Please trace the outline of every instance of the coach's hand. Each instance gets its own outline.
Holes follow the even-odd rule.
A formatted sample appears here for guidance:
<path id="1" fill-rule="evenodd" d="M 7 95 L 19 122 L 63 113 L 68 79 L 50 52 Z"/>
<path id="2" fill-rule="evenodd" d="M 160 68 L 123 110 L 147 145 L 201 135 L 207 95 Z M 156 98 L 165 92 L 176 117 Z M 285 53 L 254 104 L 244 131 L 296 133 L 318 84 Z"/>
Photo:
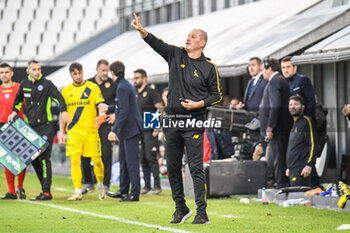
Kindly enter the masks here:
<path id="1" fill-rule="evenodd" d="M 112 131 L 108 134 L 108 140 L 112 142 L 115 141 L 119 140 L 118 139 L 116 134 Z"/>
<path id="2" fill-rule="evenodd" d="M 147 37 L 148 33 L 142 26 L 140 19 L 140 17 L 135 14 L 137 13 L 135 13 L 133 14 L 134 18 L 131 23 L 130 25 L 141 34 L 142 38 L 143 38 Z"/>
<path id="3" fill-rule="evenodd" d="M 15 117 L 17 114 L 16 112 L 12 112 L 8 117 L 8 122 L 12 122 Z"/>
<path id="4" fill-rule="evenodd" d="M 181 101 L 181 104 L 185 109 L 190 110 L 191 110 L 204 107 L 205 105 L 203 100 L 199 101 L 194 101 L 187 99 L 183 100 L 185 101 Z"/>

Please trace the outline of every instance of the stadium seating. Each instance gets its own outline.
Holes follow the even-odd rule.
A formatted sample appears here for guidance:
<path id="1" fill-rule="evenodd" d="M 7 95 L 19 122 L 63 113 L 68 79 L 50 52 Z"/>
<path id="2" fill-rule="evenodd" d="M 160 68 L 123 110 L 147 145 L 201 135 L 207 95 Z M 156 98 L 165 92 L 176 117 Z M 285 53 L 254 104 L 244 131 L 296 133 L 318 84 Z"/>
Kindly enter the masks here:
<path id="1" fill-rule="evenodd" d="M 0 60 L 16 63 L 25 61 L 33 58 L 44 61 L 49 61 L 80 44 L 97 35 L 107 28 L 115 24 L 118 20 L 117 13 L 118 1 L 114 0 L 0 0 L 0 26 L 1 30 L 0 39 Z"/>

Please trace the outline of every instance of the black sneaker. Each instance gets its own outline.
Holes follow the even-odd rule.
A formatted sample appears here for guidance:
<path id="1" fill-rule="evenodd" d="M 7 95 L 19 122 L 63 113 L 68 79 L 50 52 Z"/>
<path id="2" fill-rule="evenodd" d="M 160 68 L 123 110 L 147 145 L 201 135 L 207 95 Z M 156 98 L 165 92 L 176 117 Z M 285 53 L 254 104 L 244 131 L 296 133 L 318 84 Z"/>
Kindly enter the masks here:
<path id="1" fill-rule="evenodd" d="M 142 194 L 146 194 L 151 191 L 151 189 L 147 187 L 144 187 L 141 191 L 140 193 Z"/>
<path id="2" fill-rule="evenodd" d="M 10 192 L 6 193 L 6 194 L 4 197 L 0 198 L 4 200 L 9 199 L 16 200 L 17 199 L 17 195 L 16 194 L 8 193 Z"/>
<path id="3" fill-rule="evenodd" d="M 208 218 L 207 214 L 198 214 L 198 212 L 194 219 L 192 223 L 193 224 L 210 224 L 210 222 Z"/>
<path id="4" fill-rule="evenodd" d="M 192 212 L 188 207 L 187 209 L 177 210 L 175 211 L 173 215 L 173 220 L 169 223 L 177 224 L 181 224 L 185 222 L 192 214 Z"/>
<path id="5" fill-rule="evenodd" d="M 83 196 L 85 194 L 92 193 L 90 192 L 94 191 L 95 188 L 93 184 L 84 184 L 82 188 L 82 192 Z"/>
<path id="6" fill-rule="evenodd" d="M 16 192 L 18 195 L 19 199 L 26 199 L 26 197 L 25 190 L 22 188 L 17 188 Z"/>
<path id="7" fill-rule="evenodd" d="M 43 193 L 40 193 L 37 197 L 31 198 L 30 201 L 35 201 L 46 200 L 50 200 L 52 199 L 52 195 L 51 194 L 48 196 Z"/>

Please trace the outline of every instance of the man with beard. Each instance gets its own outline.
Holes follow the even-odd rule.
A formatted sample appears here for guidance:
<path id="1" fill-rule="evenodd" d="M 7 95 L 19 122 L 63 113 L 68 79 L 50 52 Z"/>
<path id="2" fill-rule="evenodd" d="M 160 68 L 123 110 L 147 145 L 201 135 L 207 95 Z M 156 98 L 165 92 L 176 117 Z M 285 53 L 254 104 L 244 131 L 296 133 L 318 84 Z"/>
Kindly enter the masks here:
<path id="1" fill-rule="evenodd" d="M 73 80 L 73 83 L 65 87 L 62 91 L 62 95 L 67 105 L 67 111 L 72 120 L 68 121 L 61 119 L 60 130 L 60 142 L 65 143 L 64 133 L 67 131 L 66 155 L 70 157 L 71 163 L 71 174 L 75 192 L 71 197 L 67 198 L 68 201 L 73 201 L 82 200 L 82 182 L 81 184 L 82 174 L 80 166 L 82 156 L 91 158 L 94 164 L 94 170 L 97 181 L 97 187 L 99 192 L 98 196 L 100 200 L 105 199 L 105 190 L 103 185 L 104 173 L 104 166 L 101 157 L 101 145 L 98 131 L 95 127 L 95 118 L 97 115 L 97 107 L 100 114 L 101 113 L 106 113 L 108 106 L 102 102 L 104 101 L 99 87 L 92 82 L 83 80 L 83 69 L 81 63 L 73 62 L 69 68 L 70 74 Z"/>
<path id="2" fill-rule="evenodd" d="M 310 175 L 314 166 L 316 158 L 317 150 L 316 144 L 315 142 L 316 138 L 313 121 L 310 117 L 304 115 L 305 104 L 303 98 L 300 96 L 291 96 L 289 102 L 289 111 L 293 118 L 294 122 L 293 126 L 290 133 L 287 151 L 287 163 L 286 176 L 289 176 L 290 184 L 292 186 L 310 186 Z"/>
<path id="3" fill-rule="evenodd" d="M 112 154 L 112 145 L 110 141 L 108 141 L 108 135 L 112 128 L 115 120 L 115 115 L 113 112 L 112 114 L 108 114 L 106 119 L 100 126 L 98 130 L 101 142 L 102 155 L 102 159 L 104 166 L 104 179 L 103 183 L 106 191 L 109 191 L 110 182 L 111 178 Z M 116 90 L 116 86 L 112 79 L 108 77 L 109 65 L 108 60 L 102 59 L 98 61 L 96 68 L 96 75 L 88 80 L 98 85 L 101 91 L 104 101 L 108 105 L 114 104 Z M 84 184 L 82 188 L 82 195 L 90 192 L 94 189 L 92 173 L 91 165 L 90 164 L 91 158 L 86 157 L 82 157 L 81 163 L 82 163 L 83 182 Z"/>
<path id="4" fill-rule="evenodd" d="M 159 166 L 157 157 L 159 149 L 159 145 L 158 136 L 160 129 L 145 129 L 141 138 L 140 143 L 140 160 L 144 176 L 145 185 L 143 189 L 141 190 L 141 194 L 145 194 L 151 191 L 152 194 L 161 194 L 161 188 L 159 174 Z M 137 90 L 137 99 L 138 107 L 143 118 L 144 112 L 153 112 L 157 111 L 162 112 L 163 105 L 162 102 L 161 97 L 157 92 L 157 91 L 151 88 L 147 84 L 147 74 L 145 70 L 141 69 L 134 70 L 134 85 Z M 152 191 L 151 189 L 151 172 L 154 178 L 154 187 Z"/>

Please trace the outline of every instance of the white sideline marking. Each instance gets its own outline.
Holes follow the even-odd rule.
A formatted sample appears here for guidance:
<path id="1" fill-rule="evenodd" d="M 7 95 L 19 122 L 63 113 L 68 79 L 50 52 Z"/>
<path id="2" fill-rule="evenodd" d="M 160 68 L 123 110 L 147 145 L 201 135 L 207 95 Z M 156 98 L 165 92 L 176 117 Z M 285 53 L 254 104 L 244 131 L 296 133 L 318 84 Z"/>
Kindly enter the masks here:
<path id="1" fill-rule="evenodd" d="M 19 201 L 31 204 L 46 206 L 54 208 L 68 211 L 78 213 L 85 215 L 88 215 L 101 218 L 108 219 L 120 222 L 125 223 L 153 228 L 160 229 L 158 230 L 163 230 L 172 232 L 185 233 L 191 233 L 191 232 L 179 229 L 169 228 L 171 227 L 166 227 L 158 225 L 149 224 L 135 221 L 117 217 L 113 216 L 97 214 L 96 213 L 79 210 L 60 206 L 59 205 L 36 202 L 23 200 L 19 200 Z"/>
<path id="2" fill-rule="evenodd" d="M 350 224 L 343 224 L 339 226 L 336 230 L 345 230 L 350 229 Z"/>
<path id="3" fill-rule="evenodd" d="M 60 191 L 71 191 L 73 190 L 69 190 L 65 188 L 61 187 L 54 187 L 55 190 Z"/>
<path id="4" fill-rule="evenodd" d="M 163 208 L 170 208 L 170 206 L 158 204 L 152 203 L 139 203 L 145 205 L 149 205 Z"/>
<path id="5" fill-rule="evenodd" d="M 239 216 L 229 215 L 224 215 L 213 212 L 208 212 L 209 215 L 217 215 L 223 218 L 241 218 Z"/>

